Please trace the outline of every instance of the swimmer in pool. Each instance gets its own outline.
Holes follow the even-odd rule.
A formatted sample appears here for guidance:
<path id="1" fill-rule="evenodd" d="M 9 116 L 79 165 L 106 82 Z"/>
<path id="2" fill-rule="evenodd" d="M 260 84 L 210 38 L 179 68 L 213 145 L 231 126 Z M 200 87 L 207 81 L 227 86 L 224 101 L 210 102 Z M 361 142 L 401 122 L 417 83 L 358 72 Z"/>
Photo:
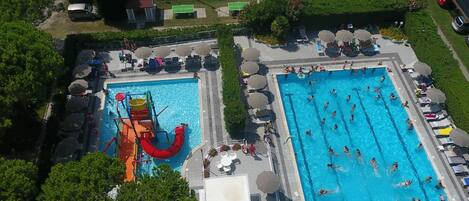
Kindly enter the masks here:
<path id="1" fill-rule="evenodd" d="M 326 110 L 327 109 L 329 105 L 329 101 L 326 101 L 324 104 L 324 110 Z"/>
<path id="2" fill-rule="evenodd" d="M 321 125 L 324 125 L 326 121 L 325 117 L 324 119 L 323 117 L 321 120 Z"/>
<path id="3" fill-rule="evenodd" d="M 314 96 L 313 95 L 309 95 L 307 98 L 308 102 L 311 102 L 314 98 Z"/>
<path id="4" fill-rule="evenodd" d="M 376 170 L 378 167 L 377 162 L 374 156 L 370 161 L 370 164 L 373 168 L 374 169 Z"/>
<path id="5" fill-rule="evenodd" d="M 309 128 L 305 133 L 306 135 L 311 136 L 312 134 L 312 132 Z"/>
<path id="6" fill-rule="evenodd" d="M 351 108 L 351 113 L 353 113 L 356 107 L 356 104 L 353 104 Z"/>
<path id="7" fill-rule="evenodd" d="M 341 167 L 337 165 L 330 163 L 329 164 L 328 162 L 327 167 L 334 170 L 340 170 Z"/>
<path id="8" fill-rule="evenodd" d="M 361 159 L 360 160 L 362 159 L 362 155 L 360 150 L 358 149 L 356 149 L 356 153 L 355 151 L 357 159 Z"/>
<path id="9" fill-rule="evenodd" d="M 391 93 L 389 98 L 391 99 L 389 100 L 395 100 L 398 98 L 393 94 L 395 93 Z"/>
<path id="10" fill-rule="evenodd" d="M 417 150 L 421 150 L 423 148 L 423 144 L 420 142 L 417 147 Z"/>
<path id="11" fill-rule="evenodd" d="M 380 79 L 380 82 L 383 83 L 385 79 L 385 76 L 383 74 Z"/>
<path id="12" fill-rule="evenodd" d="M 346 100 L 348 102 L 350 102 L 351 99 L 351 95 L 347 95 Z"/>
<path id="13" fill-rule="evenodd" d="M 332 117 L 335 118 L 337 113 L 335 109 L 332 113 Z"/>
<path id="14" fill-rule="evenodd" d="M 378 100 L 382 97 L 380 96 L 382 95 L 378 94 L 375 96 L 375 100 Z"/>
<path id="15" fill-rule="evenodd" d="M 343 151 L 347 156 L 350 156 L 350 151 L 348 147 L 346 146 L 344 146 Z"/>
<path id="16" fill-rule="evenodd" d="M 412 183 L 412 181 L 410 180 L 406 180 L 394 186 L 399 187 L 409 187 Z"/>
<path id="17" fill-rule="evenodd" d="M 336 89 L 334 88 L 333 88 L 330 93 L 332 93 L 330 94 L 335 96 L 337 93 Z"/>
<path id="18" fill-rule="evenodd" d="M 333 130 L 337 130 L 338 129 L 338 125 L 336 124 L 335 125 L 334 123 Z"/>
<path id="19" fill-rule="evenodd" d="M 331 193 L 332 192 L 326 189 L 320 189 L 318 195 L 321 196 L 326 195 Z"/>
<path id="20" fill-rule="evenodd" d="M 350 122 L 352 122 L 354 121 L 354 115 L 352 113 L 350 116 L 350 120 L 349 118 Z"/>
<path id="21" fill-rule="evenodd" d="M 427 176 L 426 178 L 425 176 L 424 182 L 426 183 L 430 183 L 432 180 L 432 176 Z"/>
<path id="22" fill-rule="evenodd" d="M 337 155 L 331 147 L 328 148 L 328 153 L 331 155 Z"/>
<path id="23" fill-rule="evenodd" d="M 392 173 L 398 170 L 398 162 L 394 162 L 390 170 L 390 173 Z"/>

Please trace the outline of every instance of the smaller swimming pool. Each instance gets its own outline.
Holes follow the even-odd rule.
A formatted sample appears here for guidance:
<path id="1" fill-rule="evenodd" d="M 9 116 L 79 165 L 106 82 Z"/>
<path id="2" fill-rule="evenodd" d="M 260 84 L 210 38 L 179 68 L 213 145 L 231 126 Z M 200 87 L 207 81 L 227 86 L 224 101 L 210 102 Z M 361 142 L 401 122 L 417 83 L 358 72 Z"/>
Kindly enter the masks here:
<path id="1" fill-rule="evenodd" d="M 180 171 L 186 158 L 191 151 L 201 143 L 200 108 L 200 100 L 197 79 L 178 79 L 176 80 L 150 81 L 141 82 L 119 83 L 112 83 L 107 85 L 109 93 L 105 101 L 99 139 L 99 150 L 103 152 L 108 142 L 118 134 L 116 125 L 113 119 L 116 118 L 116 102 L 114 98 L 117 93 L 122 92 L 141 93 L 149 91 L 151 92 L 157 113 L 166 108 L 158 117 L 161 129 L 169 133 L 169 142 L 164 133 L 157 133 L 157 137 L 153 139 L 153 145 L 159 148 L 164 149 L 170 146 L 174 139 L 174 128 L 182 123 L 186 123 L 190 125 L 186 131 L 184 145 L 178 154 L 166 160 L 158 160 L 147 155 L 140 147 L 139 152 L 141 159 L 137 170 L 137 174 L 142 175 L 151 175 L 153 168 L 163 163 L 169 164 L 174 169 Z M 105 153 L 111 156 L 117 156 L 116 151 L 116 143 L 112 143 Z M 119 103 L 119 111 L 125 111 L 123 108 Z M 121 112 L 122 117 L 127 117 L 126 112 Z"/>

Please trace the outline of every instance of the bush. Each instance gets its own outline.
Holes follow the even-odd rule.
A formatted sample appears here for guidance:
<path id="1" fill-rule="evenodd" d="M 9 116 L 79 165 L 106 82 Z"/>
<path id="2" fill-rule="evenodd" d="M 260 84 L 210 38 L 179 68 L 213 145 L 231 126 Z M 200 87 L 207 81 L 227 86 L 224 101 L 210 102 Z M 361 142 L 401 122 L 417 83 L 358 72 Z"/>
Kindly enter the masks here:
<path id="1" fill-rule="evenodd" d="M 283 38 L 289 30 L 290 29 L 290 25 L 288 19 L 284 16 L 278 16 L 271 24 L 271 30 L 272 34 L 278 38 Z"/>
<path id="2" fill-rule="evenodd" d="M 37 167 L 33 163 L 20 160 L 10 160 L 0 157 L 0 200 L 33 200 L 37 193 L 39 192 L 37 186 Z"/>
<path id="3" fill-rule="evenodd" d="M 404 29 L 415 52 L 418 58 L 432 67 L 433 71 L 432 75 L 434 79 L 436 87 L 440 89 L 446 94 L 447 100 L 447 109 L 457 126 L 465 130 L 469 130 L 469 107 L 467 107 L 467 103 L 469 103 L 469 86 L 462 83 L 467 83 L 458 66 L 458 64 L 452 56 L 448 48 L 437 33 L 437 28 L 429 14 L 422 11 L 419 12 L 408 13 L 406 17 L 405 29 Z"/>
<path id="4" fill-rule="evenodd" d="M 379 33 L 384 37 L 385 37 L 396 40 L 407 40 L 407 37 L 400 28 L 394 27 L 387 27 L 385 28 L 381 28 L 379 29 Z"/>
<path id="5" fill-rule="evenodd" d="M 43 10 L 52 5 L 53 0 L 0 0 L 0 8 L 2 12 L 0 14 L 0 21 L 5 21 L 3 22 L 18 20 L 24 20 L 30 22 L 40 21 L 47 17 L 43 15 Z"/>
<path id="6" fill-rule="evenodd" d="M 223 101 L 225 106 L 224 111 L 224 115 L 225 125 L 227 130 L 231 136 L 235 136 L 236 133 L 244 129 L 247 114 L 244 102 L 241 98 L 241 94 L 242 90 L 240 84 L 240 74 L 237 67 L 235 52 L 235 47 L 233 39 L 233 33 L 230 27 L 223 25 L 219 25 L 217 32 L 218 45 L 220 50 L 219 60 L 222 68 L 222 91 Z"/>

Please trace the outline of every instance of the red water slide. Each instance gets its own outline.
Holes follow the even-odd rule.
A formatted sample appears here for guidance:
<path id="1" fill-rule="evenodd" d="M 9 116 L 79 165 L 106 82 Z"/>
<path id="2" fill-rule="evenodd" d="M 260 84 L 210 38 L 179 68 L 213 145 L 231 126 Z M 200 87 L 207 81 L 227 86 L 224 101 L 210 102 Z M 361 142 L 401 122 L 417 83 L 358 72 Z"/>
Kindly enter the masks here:
<path id="1" fill-rule="evenodd" d="M 181 149 L 184 143 L 185 133 L 185 127 L 183 126 L 179 126 L 175 128 L 175 138 L 172 144 L 169 148 L 163 150 L 159 149 L 154 146 L 153 145 L 151 141 L 151 135 L 147 134 L 142 134 L 141 139 L 140 137 L 140 142 L 143 149 L 147 154 L 155 158 L 162 159 L 170 158 L 171 157 L 177 154 Z"/>

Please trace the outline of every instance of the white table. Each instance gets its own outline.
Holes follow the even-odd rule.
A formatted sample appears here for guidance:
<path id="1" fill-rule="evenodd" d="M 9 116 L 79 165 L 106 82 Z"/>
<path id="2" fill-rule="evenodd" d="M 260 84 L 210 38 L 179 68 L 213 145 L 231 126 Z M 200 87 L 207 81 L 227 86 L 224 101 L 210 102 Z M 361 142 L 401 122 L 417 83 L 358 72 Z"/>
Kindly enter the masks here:
<path id="1" fill-rule="evenodd" d="M 222 156 L 221 159 L 221 164 L 224 166 L 230 166 L 232 162 L 231 158 L 226 156 Z"/>

